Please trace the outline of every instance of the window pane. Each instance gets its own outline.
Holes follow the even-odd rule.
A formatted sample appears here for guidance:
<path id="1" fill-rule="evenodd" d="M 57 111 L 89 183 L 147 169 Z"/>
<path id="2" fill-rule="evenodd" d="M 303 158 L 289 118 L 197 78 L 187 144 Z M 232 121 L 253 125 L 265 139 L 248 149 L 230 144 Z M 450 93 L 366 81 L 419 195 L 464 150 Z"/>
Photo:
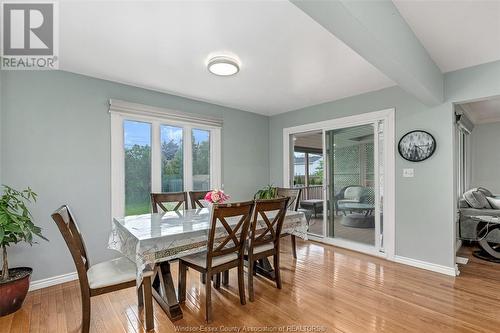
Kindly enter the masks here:
<path id="1" fill-rule="evenodd" d="M 308 169 L 309 171 L 309 186 L 313 186 L 317 185 L 321 188 L 319 185 L 322 185 L 323 181 L 323 156 L 322 154 L 312 153 L 308 153 L 309 165 Z"/>
<path id="2" fill-rule="evenodd" d="M 124 142 L 125 164 L 125 215 L 131 215 L 148 213 L 150 209 L 151 175 L 151 124 L 142 122 L 132 121 L 125 120 L 123 124 L 124 128 Z"/>
<path id="3" fill-rule="evenodd" d="M 180 192 L 184 190 L 183 181 L 183 128 L 164 125 L 160 125 L 161 145 L 161 166 L 162 192 Z"/>
<path id="4" fill-rule="evenodd" d="M 293 185 L 296 186 L 305 186 L 305 153 L 301 152 L 294 152 L 294 180 Z"/>
<path id="5" fill-rule="evenodd" d="M 193 190 L 210 190 L 210 132 L 206 130 L 194 129 L 192 131 L 192 147 L 193 165 L 192 163 L 193 171 Z"/>

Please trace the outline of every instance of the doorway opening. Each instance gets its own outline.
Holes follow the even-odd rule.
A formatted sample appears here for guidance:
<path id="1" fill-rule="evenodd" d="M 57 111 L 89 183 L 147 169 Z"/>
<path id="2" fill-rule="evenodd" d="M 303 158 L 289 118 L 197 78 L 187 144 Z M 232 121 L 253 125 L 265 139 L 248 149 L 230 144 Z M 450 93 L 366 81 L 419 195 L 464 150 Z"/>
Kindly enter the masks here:
<path id="1" fill-rule="evenodd" d="M 456 263 L 461 264 L 467 263 L 467 259 L 459 256 L 470 253 L 482 260 L 500 262 L 500 181 L 497 173 L 500 168 L 500 152 L 498 148 L 498 143 L 500 139 L 500 96 L 479 100 L 455 104 L 455 117 L 456 121 L 455 134 L 456 204 L 457 202 L 455 232 L 457 239 L 455 251 L 459 255 L 456 259 Z M 470 249 L 460 249 L 464 242 Z M 477 198 L 476 202 L 471 198 Z"/>
<path id="2" fill-rule="evenodd" d="M 324 199 L 323 190 L 323 178 L 324 168 L 322 135 L 321 131 L 308 132 L 293 134 L 293 177 L 292 182 L 294 188 L 302 188 L 300 203 L 301 208 L 311 211 L 311 218 L 309 222 L 309 233 L 314 235 L 323 236 L 323 203 Z"/>

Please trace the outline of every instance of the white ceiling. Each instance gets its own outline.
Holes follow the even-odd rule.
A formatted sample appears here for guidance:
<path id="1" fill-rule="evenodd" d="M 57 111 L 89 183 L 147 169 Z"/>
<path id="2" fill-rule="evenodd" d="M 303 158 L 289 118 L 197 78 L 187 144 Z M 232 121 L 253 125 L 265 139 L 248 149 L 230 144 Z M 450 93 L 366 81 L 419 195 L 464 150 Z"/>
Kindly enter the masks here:
<path id="1" fill-rule="evenodd" d="M 435 62 L 443 72 L 447 72 L 484 63 L 500 60 L 500 1 L 496 0 L 483 1 L 479 0 L 445 1 L 435 0 L 394 0 L 395 5 Z"/>
<path id="2" fill-rule="evenodd" d="M 392 86 L 393 82 L 298 8 L 286 0 L 271 1 L 89 1 L 61 0 L 60 5 L 60 68 L 64 70 L 182 96 L 267 115 L 272 115 Z M 393 0 L 396 6 L 441 70 L 446 72 L 500 59 L 500 0 L 485 1 Z M 207 72 L 206 63 L 211 55 L 236 55 L 242 64 L 240 73 L 233 77 L 217 77 Z"/>
<path id="3" fill-rule="evenodd" d="M 471 120 L 476 124 L 481 124 L 495 122 L 500 122 L 500 97 L 497 98 L 486 100 L 468 103 L 462 105 L 463 109 L 464 109 Z"/>
<path id="4" fill-rule="evenodd" d="M 392 81 L 296 7 L 287 1 L 169 1 L 165 2 L 113 1 L 102 2 L 62 1 L 60 5 L 60 69 L 187 97 L 267 115 L 271 115 L 395 85 Z M 236 54 L 242 62 L 241 70 L 235 77 L 217 77 L 207 72 L 206 63 L 210 54 Z"/>

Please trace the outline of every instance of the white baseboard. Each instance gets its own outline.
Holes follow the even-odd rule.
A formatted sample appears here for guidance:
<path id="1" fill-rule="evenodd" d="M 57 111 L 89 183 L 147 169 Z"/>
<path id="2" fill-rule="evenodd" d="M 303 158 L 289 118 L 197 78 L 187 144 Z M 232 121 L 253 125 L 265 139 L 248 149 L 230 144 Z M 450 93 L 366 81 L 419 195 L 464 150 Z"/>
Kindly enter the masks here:
<path id="1" fill-rule="evenodd" d="M 63 274 L 61 275 L 48 278 L 34 281 L 31 282 L 29 290 L 32 291 L 60 284 L 78 279 L 78 276 L 76 272 L 72 272 L 72 273 Z"/>
<path id="2" fill-rule="evenodd" d="M 459 272 L 457 267 L 449 267 L 441 265 L 431 263 L 406 257 L 401 256 L 387 257 L 381 256 L 380 253 L 373 252 L 367 251 L 362 248 L 343 247 L 341 243 L 337 242 L 333 242 L 331 239 L 309 235 L 308 236 L 309 240 L 316 241 L 328 245 L 332 245 L 338 247 L 344 248 L 355 251 L 370 255 L 372 255 L 383 258 L 389 261 L 392 261 L 411 266 L 443 274 L 451 276 L 458 276 L 460 272 Z"/>
<path id="3" fill-rule="evenodd" d="M 427 270 L 451 276 L 456 276 L 458 272 L 455 267 L 450 267 L 423 261 L 406 257 L 396 255 L 393 261 L 400 263 Z"/>

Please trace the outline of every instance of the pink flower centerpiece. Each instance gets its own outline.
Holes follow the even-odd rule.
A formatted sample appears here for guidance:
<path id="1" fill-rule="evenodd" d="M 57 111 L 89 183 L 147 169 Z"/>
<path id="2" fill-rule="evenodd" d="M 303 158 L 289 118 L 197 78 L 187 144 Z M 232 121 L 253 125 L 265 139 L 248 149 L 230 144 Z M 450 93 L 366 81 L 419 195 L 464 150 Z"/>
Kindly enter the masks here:
<path id="1" fill-rule="evenodd" d="M 204 200 L 212 204 L 219 204 L 223 203 L 229 199 L 230 197 L 227 195 L 221 190 L 216 189 L 214 190 L 206 193 Z"/>

